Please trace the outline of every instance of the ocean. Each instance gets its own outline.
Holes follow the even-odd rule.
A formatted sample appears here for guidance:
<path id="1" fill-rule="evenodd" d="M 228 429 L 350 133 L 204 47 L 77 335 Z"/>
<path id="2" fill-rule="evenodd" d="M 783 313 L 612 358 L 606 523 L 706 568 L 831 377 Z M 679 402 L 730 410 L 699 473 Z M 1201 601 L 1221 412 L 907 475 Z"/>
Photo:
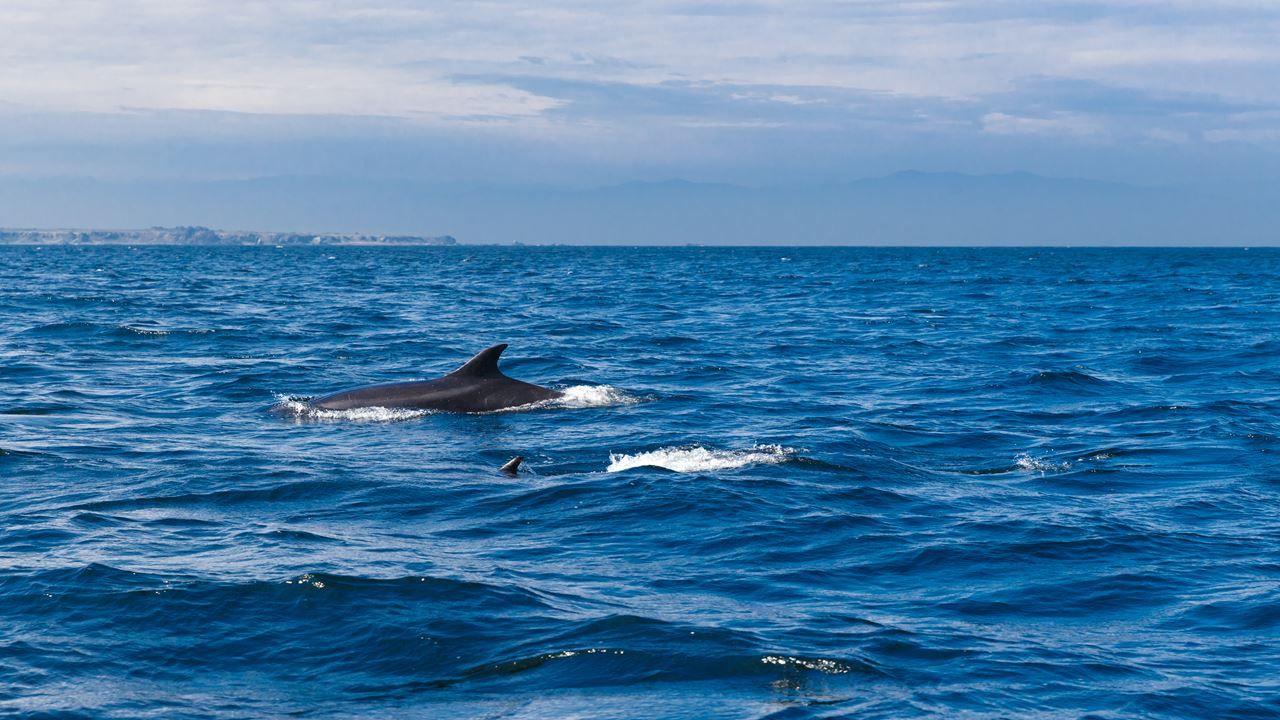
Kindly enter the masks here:
<path id="1" fill-rule="evenodd" d="M 1280 718 L 1280 251 L 1273 249 L 363 247 L 12 247 L 0 247 L 0 716 L 42 718 Z M 494 343 L 510 343 L 501 367 L 512 377 L 568 391 L 564 401 L 492 414 L 458 415 L 399 410 L 311 411 L 303 399 L 356 385 L 438 377 Z M 516 454 L 527 464 L 515 478 L 497 469 Z"/>

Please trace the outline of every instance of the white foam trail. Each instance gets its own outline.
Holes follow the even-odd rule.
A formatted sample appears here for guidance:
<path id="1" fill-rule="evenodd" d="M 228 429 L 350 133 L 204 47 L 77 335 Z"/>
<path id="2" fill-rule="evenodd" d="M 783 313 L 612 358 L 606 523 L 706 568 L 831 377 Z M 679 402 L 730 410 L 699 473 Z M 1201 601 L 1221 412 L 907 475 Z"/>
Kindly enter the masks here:
<path id="1" fill-rule="evenodd" d="M 376 422 L 392 422 L 413 419 L 428 415 L 432 411 L 403 408 L 367 407 L 345 410 L 331 410 L 312 407 L 305 398 L 290 396 L 276 395 L 278 402 L 271 408 L 275 412 L 301 420 Z"/>
<path id="2" fill-rule="evenodd" d="M 618 472 L 639 467 L 659 467 L 682 473 L 690 473 L 739 468 L 755 464 L 776 464 L 784 462 L 795 456 L 797 450 L 777 445 L 758 445 L 748 450 L 713 450 L 700 446 L 670 447 L 631 455 L 611 453 L 607 472 Z"/>
<path id="3" fill-rule="evenodd" d="M 644 399 L 629 394 L 617 388 L 607 385 L 581 385 L 562 389 L 563 396 L 548 403 L 555 406 L 570 408 L 583 408 L 606 407 L 639 403 Z"/>

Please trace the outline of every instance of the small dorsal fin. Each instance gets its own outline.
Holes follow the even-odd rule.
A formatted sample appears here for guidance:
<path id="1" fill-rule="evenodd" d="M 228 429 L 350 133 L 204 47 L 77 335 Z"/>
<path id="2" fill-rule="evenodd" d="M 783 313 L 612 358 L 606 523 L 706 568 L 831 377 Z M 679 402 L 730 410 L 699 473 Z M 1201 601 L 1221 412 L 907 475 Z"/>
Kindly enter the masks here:
<path id="1" fill-rule="evenodd" d="M 519 456 L 517 455 L 501 467 L 500 471 L 510 476 L 516 476 L 518 473 L 520 465 L 523 460 L 523 456 Z"/>
<path id="2" fill-rule="evenodd" d="M 484 377 L 488 376 L 501 375 L 498 366 L 498 358 L 508 346 L 506 343 L 495 345 L 480 352 L 450 375 L 459 376 Z"/>

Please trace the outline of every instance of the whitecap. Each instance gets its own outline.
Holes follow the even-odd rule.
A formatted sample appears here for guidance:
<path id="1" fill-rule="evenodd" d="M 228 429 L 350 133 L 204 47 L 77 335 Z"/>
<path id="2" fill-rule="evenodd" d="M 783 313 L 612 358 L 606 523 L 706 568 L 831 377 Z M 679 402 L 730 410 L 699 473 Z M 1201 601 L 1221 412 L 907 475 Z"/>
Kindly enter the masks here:
<path id="1" fill-rule="evenodd" d="M 1043 473 L 1048 472 L 1059 472 L 1067 470 L 1071 467 L 1071 463 L 1067 462 L 1054 462 L 1029 455 L 1024 453 L 1015 458 L 1015 467 L 1020 470 L 1029 471 L 1035 471 Z"/>
<path id="2" fill-rule="evenodd" d="M 631 455 L 611 453 L 607 472 L 618 472 L 639 467 L 659 467 L 682 473 L 690 473 L 734 469 L 756 464 L 776 464 L 785 462 L 795 456 L 797 450 L 777 445 L 759 445 L 747 450 L 716 450 L 694 445 L 681 447 L 670 447 Z"/>

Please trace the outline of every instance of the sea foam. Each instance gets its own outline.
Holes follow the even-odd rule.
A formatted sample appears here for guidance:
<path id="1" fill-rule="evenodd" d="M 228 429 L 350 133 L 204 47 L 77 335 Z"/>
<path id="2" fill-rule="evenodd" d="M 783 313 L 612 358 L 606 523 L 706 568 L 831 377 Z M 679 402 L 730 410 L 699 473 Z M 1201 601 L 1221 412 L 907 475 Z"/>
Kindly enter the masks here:
<path id="1" fill-rule="evenodd" d="M 776 464 L 785 462 L 795 456 L 797 450 L 777 445 L 759 445 L 747 450 L 717 450 L 694 445 L 690 446 L 664 448 L 632 455 L 611 453 L 607 472 L 618 472 L 639 467 L 659 467 L 682 473 L 692 473 L 719 470 L 734 469 L 756 464 Z"/>
<path id="2" fill-rule="evenodd" d="M 1071 468 L 1071 463 L 1067 462 L 1054 462 L 1050 460 L 1039 458 L 1024 453 L 1015 457 L 1015 467 L 1020 470 L 1027 471 L 1034 471 L 1042 473 L 1053 472 L 1060 472 L 1065 471 Z"/>
<path id="3" fill-rule="evenodd" d="M 643 402 L 643 398 L 632 395 L 612 386 L 606 385 L 579 385 L 562 389 L 563 396 L 547 403 L 554 406 L 570 408 L 581 408 L 604 407 L 633 404 Z"/>

